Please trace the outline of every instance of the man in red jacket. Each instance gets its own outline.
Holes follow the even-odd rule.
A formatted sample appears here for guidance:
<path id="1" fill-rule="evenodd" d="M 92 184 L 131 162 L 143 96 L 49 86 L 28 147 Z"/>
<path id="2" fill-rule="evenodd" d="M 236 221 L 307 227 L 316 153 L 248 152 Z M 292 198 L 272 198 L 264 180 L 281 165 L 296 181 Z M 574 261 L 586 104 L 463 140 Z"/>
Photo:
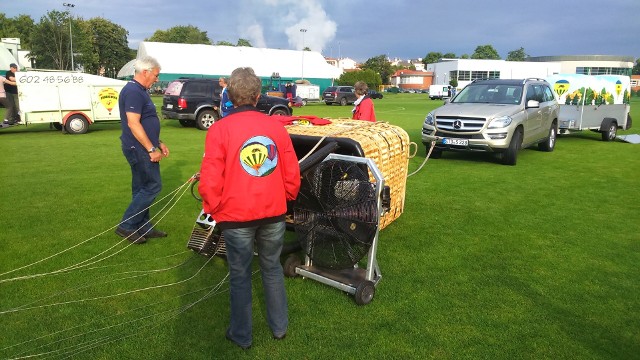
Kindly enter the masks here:
<path id="1" fill-rule="evenodd" d="M 244 349 L 250 348 L 252 341 L 252 287 L 251 283 L 254 242 L 258 253 L 267 312 L 267 321 L 275 339 L 284 339 L 288 325 L 288 306 L 280 257 L 284 238 L 287 201 L 296 199 L 300 186 L 300 171 L 298 161 L 289 134 L 281 123 L 276 119 L 261 113 L 255 107 L 261 92 L 261 81 L 251 68 L 238 68 L 232 72 L 228 85 L 229 96 L 234 108 L 229 115 L 214 123 L 208 131 L 205 143 L 205 152 L 201 166 L 199 190 L 203 200 L 203 208 L 216 222 L 222 231 L 225 240 L 230 278 L 230 324 L 226 332 L 226 338 Z"/>

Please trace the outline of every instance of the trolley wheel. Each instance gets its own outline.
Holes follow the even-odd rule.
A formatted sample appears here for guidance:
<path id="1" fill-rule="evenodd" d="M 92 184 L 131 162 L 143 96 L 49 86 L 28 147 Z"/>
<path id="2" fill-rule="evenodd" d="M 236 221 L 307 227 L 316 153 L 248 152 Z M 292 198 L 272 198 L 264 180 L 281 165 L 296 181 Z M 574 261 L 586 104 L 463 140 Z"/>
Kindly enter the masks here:
<path id="1" fill-rule="evenodd" d="M 302 264 L 301 260 L 298 256 L 294 254 L 290 254 L 286 259 L 283 265 L 283 271 L 285 276 L 290 277 L 297 277 L 298 275 L 295 270 L 296 268 Z"/>
<path id="2" fill-rule="evenodd" d="M 356 287 L 356 291 L 354 295 L 356 304 L 361 305 L 365 305 L 371 302 L 374 296 L 375 292 L 375 286 L 373 282 L 369 281 L 363 281 Z"/>

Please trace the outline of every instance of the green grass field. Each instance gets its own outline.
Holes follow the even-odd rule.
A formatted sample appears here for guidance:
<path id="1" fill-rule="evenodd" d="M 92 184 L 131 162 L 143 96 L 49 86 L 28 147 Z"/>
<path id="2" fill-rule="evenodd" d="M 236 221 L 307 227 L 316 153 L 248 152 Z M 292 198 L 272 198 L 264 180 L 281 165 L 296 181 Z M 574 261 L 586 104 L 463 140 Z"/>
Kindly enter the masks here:
<path id="1" fill-rule="evenodd" d="M 0 130 L 1 231 L 0 236 L 0 358 L 147 359 L 640 359 L 640 145 L 600 141 L 600 134 L 585 132 L 561 137 L 551 154 L 528 148 L 520 153 L 517 166 L 502 166 L 487 154 L 444 154 L 442 158 L 430 160 L 420 172 L 408 178 L 404 214 L 381 232 L 378 255 L 382 276 L 372 303 L 359 307 L 348 294 L 310 279 L 286 279 L 291 325 L 285 341 L 274 341 L 266 324 L 259 273 L 254 280 L 254 340 L 252 349 L 243 351 L 223 338 L 228 319 L 228 298 L 225 261 L 195 254 L 185 247 L 201 207 L 183 184 L 200 168 L 205 132 L 180 126 L 176 121 L 162 120 L 162 139 L 171 148 L 171 157 L 161 162 L 164 190 L 151 214 L 160 214 L 158 227 L 168 232 L 170 237 L 132 246 L 112 233 L 130 198 L 130 170 L 119 148 L 119 123 L 92 125 L 87 135 L 64 135 L 43 124 Z M 420 140 L 420 131 L 426 112 L 442 104 L 421 94 L 387 94 L 375 103 L 378 118 L 404 128 L 417 145 L 417 154 L 409 162 L 409 172 L 416 170 L 425 159 L 425 149 Z M 295 113 L 348 118 L 351 108 L 312 103 Z M 632 118 L 640 120 L 640 99 L 632 98 Z M 638 133 L 639 125 L 622 133 Z"/>

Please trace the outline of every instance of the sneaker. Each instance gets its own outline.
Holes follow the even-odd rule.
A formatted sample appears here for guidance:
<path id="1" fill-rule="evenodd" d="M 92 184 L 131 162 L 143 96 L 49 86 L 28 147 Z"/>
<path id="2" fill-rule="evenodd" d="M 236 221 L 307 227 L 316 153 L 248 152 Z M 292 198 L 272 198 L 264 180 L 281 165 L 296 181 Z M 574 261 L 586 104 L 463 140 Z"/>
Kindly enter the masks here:
<path id="1" fill-rule="evenodd" d="M 120 227 L 117 227 L 115 231 L 116 234 L 121 237 L 125 238 L 129 241 L 135 244 L 141 244 L 146 242 L 146 238 L 142 236 L 139 235 L 137 231 L 133 230 L 127 230 Z"/>
<path id="2" fill-rule="evenodd" d="M 158 238 L 167 237 L 167 233 L 154 228 L 149 231 L 145 232 L 143 232 L 143 235 L 147 238 Z"/>
<path id="3" fill-rule="evenodd" d="M 277 340 L 281 340 L 285 339 L 286 335 L 286 333 L 282 333 L 284 334 L 278 336 L 278 335 L 273 334 L 273 339 Z"/>

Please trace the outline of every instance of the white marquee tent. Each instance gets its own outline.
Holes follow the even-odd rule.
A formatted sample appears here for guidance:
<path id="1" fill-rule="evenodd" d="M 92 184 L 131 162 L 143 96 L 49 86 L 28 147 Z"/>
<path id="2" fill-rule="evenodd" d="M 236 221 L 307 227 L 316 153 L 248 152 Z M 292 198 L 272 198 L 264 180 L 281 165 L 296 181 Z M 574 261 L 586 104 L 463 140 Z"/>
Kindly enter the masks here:
<path id="1" fill-rule="evenodd" d="M 200 44 L 185 44 L 150 42 L 141 42 L 138 49 L 137 58 L 147 55 L 157 59 L 162 67 L 160 80 L 167 81 L 180 77 L 197 76 L 205 76 L 209 77 L 228 76 L 237 67 L 252 67 L 258 76 L 264 79 L 271 77 L 273 73 L 277 73 L 285 81 L 304 78 L 323 87 L 329 86 L 332 80 L 341 76 L 341 70 L 327 63 L 324 58 L 319 52 L 246 47 L 204 45 Z M 119 78 L 129 77 L 133 75 L 133 61 L 124 66 L 118 74 Z"/>

